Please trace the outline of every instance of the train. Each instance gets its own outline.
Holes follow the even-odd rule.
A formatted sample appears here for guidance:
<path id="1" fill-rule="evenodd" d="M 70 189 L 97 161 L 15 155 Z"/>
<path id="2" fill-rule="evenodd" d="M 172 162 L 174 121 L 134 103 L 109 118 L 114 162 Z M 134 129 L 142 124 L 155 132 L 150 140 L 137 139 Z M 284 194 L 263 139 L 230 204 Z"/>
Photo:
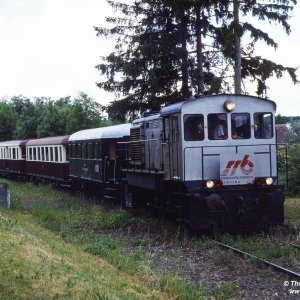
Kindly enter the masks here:
<path id="1" fill-rule="evenodd" d="M 0 173 L 5 176 L 22 176 L 33 180 L 50 181 L 60 185 L 70 185 L 73 189 L 82 188 L 95 191 L 99 196 L 112 201 L 118 200 L 126 209 L 137 209 L 141 208 L 161 211 L 171 216 L 195 230 L 215 232 L 261 232 L 284 222 L 285 186 L 278 183 L 277 148 L 275 126 L 276 103 L 270 100 L 246 95 L 222 94 L 197 97 L 163 107 L 159 111 L 147 113 L 129 123 L 99 128 L 81 130 L 67 136 L 0 142 Z"/>

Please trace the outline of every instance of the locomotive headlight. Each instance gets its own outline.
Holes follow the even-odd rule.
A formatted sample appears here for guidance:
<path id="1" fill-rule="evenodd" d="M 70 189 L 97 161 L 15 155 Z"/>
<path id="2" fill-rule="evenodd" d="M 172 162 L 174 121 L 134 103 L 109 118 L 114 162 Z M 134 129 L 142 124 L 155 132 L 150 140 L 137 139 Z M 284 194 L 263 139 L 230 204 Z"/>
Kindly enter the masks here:
<path id="1" fill-rule="evenodd" d="M 211 189 L 212 188 L 214 187 L 214 182 L 211 180 L 207 180 L 209 181 L 205 181 L 207 182 L 205 183 L 207 188 Z"/>
<path id="2" fill-rule="evenodd" d="M 227 100 L 224 104 L 224 109 L 229 112 L 235 109 L 236 104 L 235 103 L 235 102 L 231 100 Z"/>
<path id="3" fill-rule="evenodd" d="M 267 185 L 271 185 L 273 183 L 273 179 L 270 177 L 268 177 L 268 179 L 267 177 L 265 181 Z"/>

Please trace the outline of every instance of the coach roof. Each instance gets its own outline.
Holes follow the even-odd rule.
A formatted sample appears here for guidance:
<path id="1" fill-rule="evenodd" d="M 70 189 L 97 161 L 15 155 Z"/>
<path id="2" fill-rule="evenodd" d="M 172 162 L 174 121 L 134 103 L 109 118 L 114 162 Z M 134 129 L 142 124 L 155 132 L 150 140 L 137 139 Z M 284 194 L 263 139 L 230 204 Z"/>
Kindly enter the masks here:
<path id="1" fill-rule="evenodd" d="M 46 138 L 34 139 L 28 141 L 26 145 L 27 146 L 39 146 L 56 145 L 67 144 L 69 136 L 67 135 L 65 136 L 47 137 Z"/>
<path id="2" fill-rule="evenodd" d="M 69 141 L 73 141 L 92 140 L 103 139 L 116 138 L 120 138 L 128 136 L 130 136 L 130 130 L 131 124 L 122 124 L 118 125 L 112 126 L 98 128 L 82 130 L 75 133 L 70 136 Z"/>
<path id="3" fill-rule="evenodd" d="M 17 147 L 24 146 L 27 142 L 29 140 L 14 140 L 10 141 L 6 141 L 0 142 L 0 147 Z"/>

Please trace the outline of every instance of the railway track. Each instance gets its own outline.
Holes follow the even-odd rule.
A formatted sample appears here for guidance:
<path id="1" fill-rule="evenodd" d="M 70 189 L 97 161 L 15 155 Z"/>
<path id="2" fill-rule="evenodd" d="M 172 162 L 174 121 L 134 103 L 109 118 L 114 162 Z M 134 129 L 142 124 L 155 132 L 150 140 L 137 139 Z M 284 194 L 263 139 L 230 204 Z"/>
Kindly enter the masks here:
<path id="1" fill-rule="evenodd" d="M 300 273 L 298 273 L 294 271 L 281 266 L 277 264 L 271 262 L 267 260 L 262 259 L 254 255 L 234 247 L 218 241 L 214 240 L 211 240 L 220 247 L 224 249 L 230 250 L 240 255 L 247 257 L 249 257 L 256 260 L 278 272 L 280 272 L 290 276 L 291 277 L 299 280 L 300 278 Z M 289 244 L 293 246 L 300 250 L 300 246 L 295 244 Z"/>

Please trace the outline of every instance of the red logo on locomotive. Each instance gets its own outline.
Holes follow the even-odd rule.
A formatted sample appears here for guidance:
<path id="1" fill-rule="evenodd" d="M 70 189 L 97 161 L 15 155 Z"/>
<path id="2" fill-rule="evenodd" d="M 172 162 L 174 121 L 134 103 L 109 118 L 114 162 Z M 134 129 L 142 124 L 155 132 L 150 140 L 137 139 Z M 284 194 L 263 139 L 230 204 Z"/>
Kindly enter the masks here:
<path id="1" fill-rule="evenodd" d="M 221 176 L 227 176 L 230 170 L 231 170 L 229 176 L 234 176 L 236 172 L 238 167 L 240 167 L 241 172 L 245 175 L 250 175 L 254 170 L 254 166 L 253 162 L 249 160 L 249 155 L 245 155 L 243 159 L 241 160 L 232 160 L 228 161 L 226 168 L 221 172 Z"/>

